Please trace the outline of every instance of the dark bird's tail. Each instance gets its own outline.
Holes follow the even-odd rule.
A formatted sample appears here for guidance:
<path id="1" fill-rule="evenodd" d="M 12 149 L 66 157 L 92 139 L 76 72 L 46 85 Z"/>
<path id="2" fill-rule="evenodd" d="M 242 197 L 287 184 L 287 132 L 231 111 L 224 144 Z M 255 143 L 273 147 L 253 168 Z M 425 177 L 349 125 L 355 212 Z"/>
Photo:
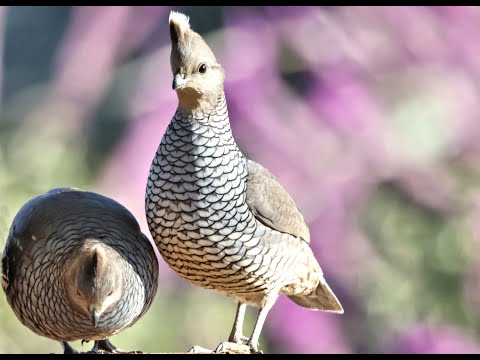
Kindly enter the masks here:
<path id="1" fill-rule="evenodd" d="M 342 306 L 337 298 L 324 279 L 322 278 L 317 287 L 311 294 L 307 295 L 293 295 L 287 296 L 297 304 L 303 307 L 314 310 L 318 310 L 342 314 L 344 311 Z"/>

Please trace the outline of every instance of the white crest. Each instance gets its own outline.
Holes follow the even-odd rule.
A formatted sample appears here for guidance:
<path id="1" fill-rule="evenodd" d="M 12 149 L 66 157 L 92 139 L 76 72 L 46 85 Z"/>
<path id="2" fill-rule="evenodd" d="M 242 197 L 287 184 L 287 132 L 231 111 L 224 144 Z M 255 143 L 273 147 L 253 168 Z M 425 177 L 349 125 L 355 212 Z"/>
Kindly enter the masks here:
<path id="1" fill-rule="evenodd" d="M 190 27 L 189 21 L 189 17 L 186 15 L 182 13 L 175 11 L 171 11 L 169 17 L 169 23 L 174 22 L 181 26 L 184 26 L 188 28 Z"/>

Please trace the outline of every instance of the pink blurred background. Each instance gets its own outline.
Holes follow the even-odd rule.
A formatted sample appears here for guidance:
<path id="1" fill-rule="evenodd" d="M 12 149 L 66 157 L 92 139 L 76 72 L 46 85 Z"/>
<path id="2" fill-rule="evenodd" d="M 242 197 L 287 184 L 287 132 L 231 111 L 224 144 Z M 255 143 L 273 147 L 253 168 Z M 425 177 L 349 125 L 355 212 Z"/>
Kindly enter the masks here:
<path id="1" fill-rule="evenodd" d="M 308 311 L 281 297 L 269 316 L 260 342 L 265 353 L 474 353 L 480 351 L 479 302 L 480 263 L 477 252 L 479 238 L 480 134 L 480 42 L 480 7 L 112 7 L 0 7 L 1 105 L 0 126 L 0 243 L 3 247 L 12 218 L 27 199 L 58 186 L 75 186 L 111 196 L 132 211 L 149 237 L 144 210 L 145 187 L 151 160 L 177 105 L 169 62 L 168 11 L 179 10 L 190 16 L 191 27 L 207 39 L 226 71 L 225 91 L 234 135 L 243 153 L 270 169 L 296 201 L 311 228 L 312 246 L 329 282 L 345 308 L 343 316 Z M 187 351 L 193 344 L 213 348 L 228 337 L 237 306 L 221 295 L 189 285 L 168 268 L 160 257 L 160 286 L 153 308 L 135 326 L 112 339 L 117 346 L 150 352 Z M 0 295 L 0 353 L 59 352 L 59 344 L 34 335 L 20 324 Z M 255 317 L 250 308 L 244 333 L 250 333 Z"/>

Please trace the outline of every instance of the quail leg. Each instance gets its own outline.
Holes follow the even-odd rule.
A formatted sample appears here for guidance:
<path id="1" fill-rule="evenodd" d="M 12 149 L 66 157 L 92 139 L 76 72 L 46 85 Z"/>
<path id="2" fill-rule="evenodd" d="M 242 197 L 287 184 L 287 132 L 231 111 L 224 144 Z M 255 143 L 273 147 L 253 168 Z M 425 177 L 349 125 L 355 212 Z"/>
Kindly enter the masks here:
<path id="1" fill-rule="evenodd" d="M 68 342 L 62 341 L 61 340 L 61 344 L 64 351 L 64 354 L 79 354 L 79 352 L 72 347 Z"/>
<path id="2" fill-rule="evenodd" d="M 250 351 L 249 346 L 245 345 L 249 338 L 243 336 L 243 325 L 246 307 L 246 304 L 242 303 L 239 303 L 237 309 L 233 327 L 227 342 L 223 342 L 219 344 L 215 350 L 215 353 L 249 353 Z"/>
<path id="3" fill-rule="evenodd" d="M 249 341 L 247 343 L 253 353 L 263 353 L 259 351 L 258 344 L 259 338 L 266 318 L 276 299 L 272 299 L 272 300 L 268 302 L 259 310 L 255 326 Z"/>
<path id="4" fill-rule="evenodd" d="M 239 303 L 238 305 L 233 327 L 229 336 L 228 341 L 231 342 L 238 344 L 244 344 L 248 341 L 247 337 L 243 336 L 243 326 L 246 308 L 246 304 L 243 303 Z"/>
<path id="5" fill-rule="evenodd" d="M 132 351 L 128 351 L 120 349 L 114 345 L 108 340 L 110 339 L 105 339 L 103 340 L 95 341 L 94 347 L 92 348 L 92 352 L 98 352 L 98 350 L 102 350 L 106 352 L 119 354 L 122 353 L 142 353 L 142 352 L 138 350 Z"/>

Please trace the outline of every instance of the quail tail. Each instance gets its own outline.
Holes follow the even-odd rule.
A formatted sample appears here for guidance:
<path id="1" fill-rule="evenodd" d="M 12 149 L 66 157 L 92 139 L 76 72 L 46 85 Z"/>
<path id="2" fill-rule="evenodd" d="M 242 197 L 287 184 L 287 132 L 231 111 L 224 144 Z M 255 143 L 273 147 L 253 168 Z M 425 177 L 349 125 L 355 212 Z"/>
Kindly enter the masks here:
<path id="1" fill-rule="evenodd" d="M 343 314 L 344 311 L 342 306 L 337 298 L 329 286 L 323 278 L 319 283 L 316 289 L 311 294 L 307 295 L 292 295 L 288 296 L 292 301 L 301 306 L 310 309 L 336 313 Z"/>

